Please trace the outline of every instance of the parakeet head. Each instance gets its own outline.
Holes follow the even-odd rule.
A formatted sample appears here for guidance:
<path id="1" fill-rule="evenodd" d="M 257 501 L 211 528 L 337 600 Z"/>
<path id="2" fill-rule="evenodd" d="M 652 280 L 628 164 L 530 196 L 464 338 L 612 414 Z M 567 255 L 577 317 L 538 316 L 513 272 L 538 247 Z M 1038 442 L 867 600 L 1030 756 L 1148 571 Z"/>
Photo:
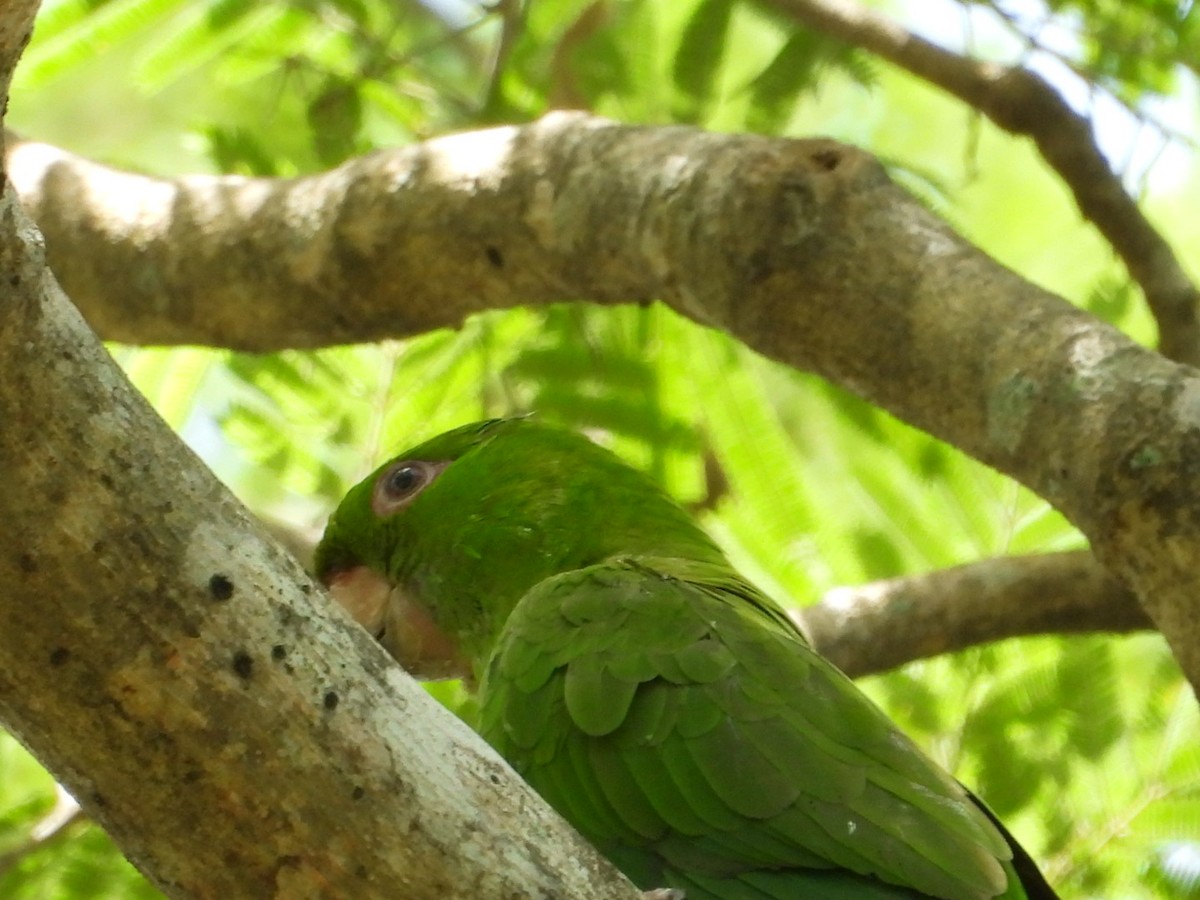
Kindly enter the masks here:
<path id="1" fill-rule="evenodd" d="M 316 572 L 338 601 L 412 673 L 421 678 L 470 677 L 482 667 L 506 617 L 523 594 L 542 579 L 622 554 L 724 558 L 714 544 L 652 480 L 581 435 L 524 418 L 483 421 L 449 431 L 390 460 L 349 492 L 330 519 L 315 556 Z"/>

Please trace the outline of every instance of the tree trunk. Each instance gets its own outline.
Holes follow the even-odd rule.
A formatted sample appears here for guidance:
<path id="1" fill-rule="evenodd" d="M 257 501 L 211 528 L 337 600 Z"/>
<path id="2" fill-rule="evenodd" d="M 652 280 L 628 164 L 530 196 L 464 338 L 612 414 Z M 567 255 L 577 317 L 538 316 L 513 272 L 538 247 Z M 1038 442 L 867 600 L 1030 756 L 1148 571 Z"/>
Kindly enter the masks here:
<path id="1" fill-rule="evenodd" d="M 0 572 L 0 720 L 40 758 L 153 882 L 171 897 L 394 898 L 437 900 L 448 897 L 633 898 L 638 893 L 526 786 L 479 738 L 425 694 L 362 630 L 343 615 L 168 429 L 130 385 L 45 269 L 41 239 L 6 186 L 0 211 L 1 368 L 6 384 L 0 395 L 0 454 L 9 482 L 0 497 L 0 521 L 7 523 Z M 32 3 L 0 12 L 0 57 L 8 74 L 32 15 Z"/>

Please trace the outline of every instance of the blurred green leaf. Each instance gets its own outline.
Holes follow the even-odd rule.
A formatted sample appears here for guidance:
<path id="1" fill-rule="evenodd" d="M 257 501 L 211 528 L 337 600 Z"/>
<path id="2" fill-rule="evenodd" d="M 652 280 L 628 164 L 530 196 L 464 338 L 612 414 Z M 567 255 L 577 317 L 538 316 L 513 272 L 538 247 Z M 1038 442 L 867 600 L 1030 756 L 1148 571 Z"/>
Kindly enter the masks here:
<path id="1" fill-rule="evenodd" d="M 817 90 L 822 85 L 825 68 L 837 68 L 860 85 L 869 87 L 876 83 L 874 65 L 861 51 L 808 29 L 800 28 L 794 31 L 769 63 L 747 85 L 751 104 L 747 123 L 755 130 L 773 134 L 787 121 L 788 115 L 804 93 Z"/>
<path id="2" fill-rule="evenodd" d="M 308 122 L 311 129 L 316 157 L 323 165 L 332 166 L 338 164 L 351 155 L 356 146 L 363 119 L 363 108 L 358 86 L 351 81 L 332 75 L 308 106 Z"/>
<path id="3" fill-rule="evenodd" d="M 683 95 L 675 115 L 682 121 L 694 121 L 712 98 L 717 75 L 721 65 L 734 6 L 733 0 L 700 0 L 689 19 L 676 52 L 672 73 L 676 85 Z"/>

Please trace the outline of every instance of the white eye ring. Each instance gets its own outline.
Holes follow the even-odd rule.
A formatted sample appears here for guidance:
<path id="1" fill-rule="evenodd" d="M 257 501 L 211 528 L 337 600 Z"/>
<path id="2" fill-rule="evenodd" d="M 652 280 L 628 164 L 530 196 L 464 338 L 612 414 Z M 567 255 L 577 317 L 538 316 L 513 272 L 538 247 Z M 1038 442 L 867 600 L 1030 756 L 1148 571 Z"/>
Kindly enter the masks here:
<path id="1" fill-rule="evenodd" d="M 414 500 L 437 476 L 449 462 L 432 462 L 421 460 L 401 460 L 388 467 L 377 479 L 372 497 L 372 508 L 376 515 L 383 516 L 394 513 Z"/>

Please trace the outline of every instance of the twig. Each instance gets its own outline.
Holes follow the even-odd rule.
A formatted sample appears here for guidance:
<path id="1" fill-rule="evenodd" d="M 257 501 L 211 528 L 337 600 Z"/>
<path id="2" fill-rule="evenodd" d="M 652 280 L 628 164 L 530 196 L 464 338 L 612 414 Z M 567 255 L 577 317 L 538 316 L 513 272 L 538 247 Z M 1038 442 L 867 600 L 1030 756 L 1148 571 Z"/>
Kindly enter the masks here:
<path id="1" fill-rule="evenodd" d="M 525 19 L 525 4 L 520 0 L 495 0 L 490 9 L 501 18 L 501 31 L 491 64 L 483 108 L 490 111 L 495 109 L 501 95 L 503 76 L 513 49 L 524 27 Z"/>
<path id="2" fill-rule="evenodd" d="M 1087 551 L 1033 556 L 997 558 L 922 575 L 897 578 L 829 592 L 820 602 L 795 614 L 819 651 L 853 677 L 884 671 L 914 660 L 958 650 L 980 643 L 1012 637 L 1056 633 L 1065 634 L 1095 631 L 1124 632 L 1153 627 L 1131 592 L 1108 575 Z"/>
<path id="3" fill-rule="evenodd" d="M 86 817 L 76 800 L 60 785 L 56 785 L 56 801 L 54 807 L 40 820 L 33 826 L 27 839 L 15 848 L 0 855 L 0 878 L 16 866 L 26 857 L 51 845 L 69 834 L 76 823 L 84 821 Z"/>

